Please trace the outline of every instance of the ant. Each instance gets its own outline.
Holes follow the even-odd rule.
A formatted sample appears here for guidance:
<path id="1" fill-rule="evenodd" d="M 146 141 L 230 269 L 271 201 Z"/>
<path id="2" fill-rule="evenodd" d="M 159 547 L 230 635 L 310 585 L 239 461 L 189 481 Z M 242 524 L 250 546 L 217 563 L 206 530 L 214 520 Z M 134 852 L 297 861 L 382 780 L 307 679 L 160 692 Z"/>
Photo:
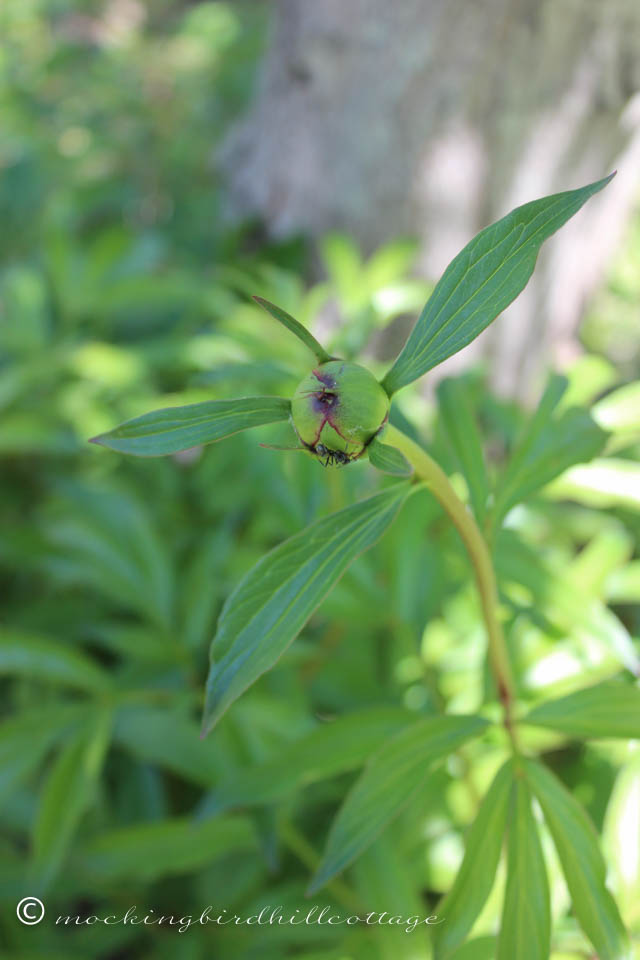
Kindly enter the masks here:
<path id="1" fill-rule="evenodd" d="M 323 464 L 325 467 L 336 464 L 339 465 L 345 465 L 350 462 L 351 458 L 346 453 L 329 449 L 324 444 L 318 443 L 315 448 L 315 452 L 320 459 L 325 458 Z"/>

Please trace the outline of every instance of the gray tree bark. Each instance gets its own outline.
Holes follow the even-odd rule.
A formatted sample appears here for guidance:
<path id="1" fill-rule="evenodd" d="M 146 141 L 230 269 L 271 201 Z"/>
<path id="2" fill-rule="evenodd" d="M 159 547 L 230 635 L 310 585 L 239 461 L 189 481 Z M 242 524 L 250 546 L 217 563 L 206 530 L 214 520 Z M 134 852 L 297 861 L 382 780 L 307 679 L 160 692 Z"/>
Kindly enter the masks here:
<path id="1" fill-rule="evenodd" d="M 346 230 L 368 251 L 398 235 L 417 235 L 421 242 L 418 272 L 436 280 L 452 256 L 483 226 L 529 199 L 596 180 L 617 166 L 618 178 L 545 246 L 534 278 L 523 294 L 483 336 L 447 365 L 449 370 L 482 356 L 489 359 L 495 384 L 501 392 L 523 396 L 536 391 L 541 370 L 550 360 L 561 363 L 576 352 L 575 332 L 587 298 L 599 282 L 640 191 L 640 2 L 634 0 L 282 0 L 273 3 L 273 33 L 251 111 L 232 133 L 221 156 L 229 178 L 229 206 L 233 215 L 259 214 L 275 237 L 301 231 L 315 237 L 329 230 Z"/>

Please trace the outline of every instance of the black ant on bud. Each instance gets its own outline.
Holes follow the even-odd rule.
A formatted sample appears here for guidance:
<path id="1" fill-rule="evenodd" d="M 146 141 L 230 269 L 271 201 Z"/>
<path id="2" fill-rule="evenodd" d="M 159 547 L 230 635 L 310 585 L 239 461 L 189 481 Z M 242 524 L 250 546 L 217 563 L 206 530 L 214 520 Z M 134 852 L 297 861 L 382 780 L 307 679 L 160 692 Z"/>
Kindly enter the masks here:
<path id="1" fill-rule="evenodd" d="M 337 465 L 347 465 L 351 460 L 349 455 L 341 451 L 332 450 L 328 448 L 323 444 L 320 443 L 315 446 L 315 453 L 320 459 L 324 458 L 323 463 L 325 467 L 336 464 Z"/>

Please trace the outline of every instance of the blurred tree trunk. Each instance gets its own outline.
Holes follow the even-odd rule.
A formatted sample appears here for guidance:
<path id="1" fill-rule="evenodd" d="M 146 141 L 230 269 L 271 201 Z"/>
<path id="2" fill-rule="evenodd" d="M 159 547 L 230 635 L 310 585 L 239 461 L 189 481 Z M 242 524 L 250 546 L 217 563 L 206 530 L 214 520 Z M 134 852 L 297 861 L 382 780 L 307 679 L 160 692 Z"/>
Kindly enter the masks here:
<path id="1" fill-rule="evenodd" d="M 416 234 L 422 243 L 418 271 L 434 279 L 476 231 L 521 202 L 597 179 L 618 165 L 618 178 L 546 246 L 532 284 L 495 326 L 448 368 L 484 355 L 489 360 L 497 387 L 506 393 L 526 395 L 536 390 L 539 371 L 550 358 L 560 362 L 576 349 L 574 335 L 585 302 L 617 242 L 640 187 L 640 3 L 636 0 L 393 0 L 275 0 L 271 41 L 252 110 L 232 133 L 222 155 L 231 179 L 230 207 L 236 215 L 259 214 L 275 236 L 301 231 L 314 236 L 336 229 L 350 232 L 368 251 L 396 235 Z"/>

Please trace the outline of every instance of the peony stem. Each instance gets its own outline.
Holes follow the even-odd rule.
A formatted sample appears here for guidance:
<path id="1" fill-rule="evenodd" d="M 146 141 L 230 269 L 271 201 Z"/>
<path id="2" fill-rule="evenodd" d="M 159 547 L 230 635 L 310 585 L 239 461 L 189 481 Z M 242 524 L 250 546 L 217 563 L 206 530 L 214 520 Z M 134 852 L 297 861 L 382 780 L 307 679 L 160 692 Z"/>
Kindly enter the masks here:
<path id="1" fill-rule="evenodd" d="M 498 599 L 495 575 L 488 546 L 473 517 L 456 493 L 442 468 L 416 443 L 396 427 L 389 425 L 385 428 L 383 441 L 400 450 L 413 467 L 418 478 L 426 484 L 444 508 L 461 536 L 472 564 L 481 601 L 483 616 L 487 632 L 489 661 L 504 712 L 504 724 L 513 746 L 517 750 L 516 736 L 513 718 L 514 682 L 503 631 L 497 613 Z"/>

